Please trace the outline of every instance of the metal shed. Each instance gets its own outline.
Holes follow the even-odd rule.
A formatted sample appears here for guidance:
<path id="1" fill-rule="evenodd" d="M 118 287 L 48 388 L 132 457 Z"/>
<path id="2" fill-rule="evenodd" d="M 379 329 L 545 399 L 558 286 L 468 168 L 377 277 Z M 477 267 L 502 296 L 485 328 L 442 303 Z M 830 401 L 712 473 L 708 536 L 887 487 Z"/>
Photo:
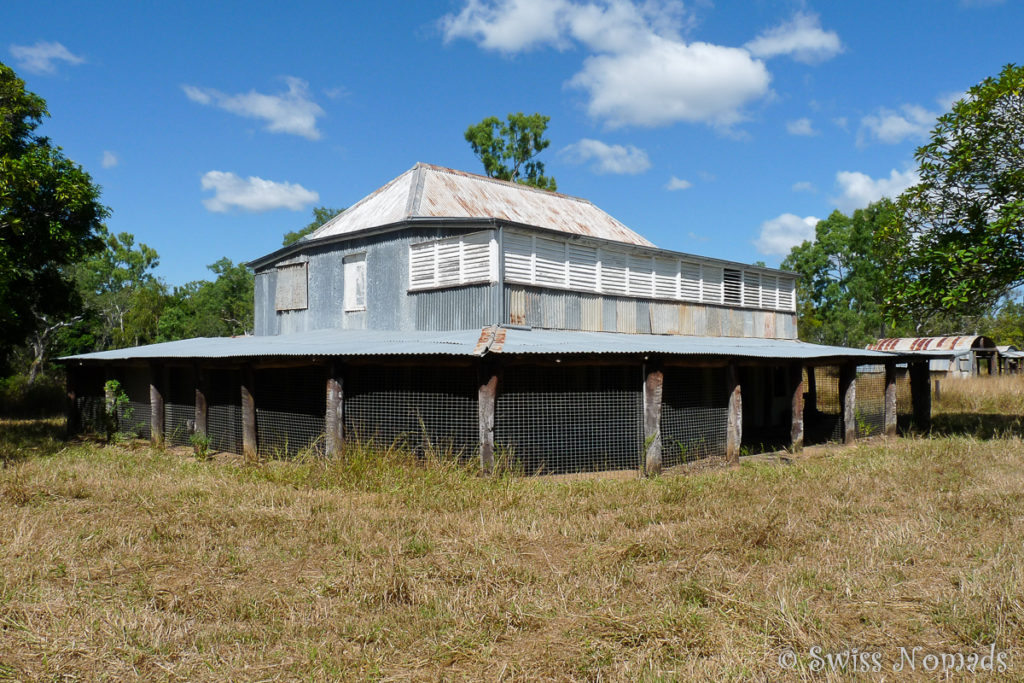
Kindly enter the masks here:
<path id="1" fill-rule="evenodd" d="M 908 352 L 920 358 L 928 358 L 931 373 L 937 378 L 991 375 L 997 371 L 998 351 L 995 344 L 990 338 L 980 335 L 880 339 L 867 347 L 868 349 L 898 352 Z"/>

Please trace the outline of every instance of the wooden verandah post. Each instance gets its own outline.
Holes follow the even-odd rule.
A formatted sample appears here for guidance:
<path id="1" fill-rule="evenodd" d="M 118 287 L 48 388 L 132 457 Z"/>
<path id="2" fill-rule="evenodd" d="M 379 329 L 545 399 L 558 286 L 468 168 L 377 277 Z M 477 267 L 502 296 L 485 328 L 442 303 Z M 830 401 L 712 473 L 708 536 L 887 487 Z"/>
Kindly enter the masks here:
<path id="1" fill-rule="evenodd" d="M 342 364 L 338 361 L 330 363 L 326 387 L 326 408 L 325 423 L 326 455 L 333 456 L 340 454 L 344 443 L 343 412 L 344 406 L 344 384 Z"/>
<path id="2" fill-rule="evenodd" d="M 205 369 L 198 365 L 194 365 L 195 387 L 195 399 L 194 414 L 195 428 L 194 433 L 203 437 L 208 437 L 208 418 L 207 381 Z"/>
<path id="3" fill-rule="evenodd" d="M 897 435 L 897 397 L 896 374 L 896 363 L 888 360 L 885 364 L 885 386 L 883 416 L 883 432 L 886 437 L 893 437 Z"/>
<path id="4" fill-rule="evenodd" d="M 742 392 L 739 377 L 739 370 L 735 363 L 730 363 L 727 367 L 728 410 L 726 442 L 726 459 L 731 464 L 738 465 L 742 438 Z"/>
<path id="5" fill-rule="evenodd" d="M 496 361 L 491 359 L 481 360 L 478 372 L 478 419 L 480 458 L 480 469 L 485 473 L 493 473 L 494 465 L 494 434 L 496 401 L 499 384 L 499 367 Z"/>
<path id="6" fill-rule="evenodd" d="M 164 369 L 159 363 L 151 363 L 150 368 L 150 381 L 149 385 L 150 405 L 150 442 L 155 447 L 162 447 L 164 443 L 165 431 L 165 406 L 164 387 L 166 386 L 164 378 Z"/>
<path id="7" fill-rule="evenodd" d="M 789 366 L 789 382 L 791 389 L 791 443 L 790 448 L 792 452 L 798 452 L 803 449 L 804 441 L 804 396 L 805 386 L 803 361 L 796 361 Z"/>
<path id="8" fill-rule="evenodd" d="M 662 470 L 662 447 L 660 431 L 660 424 L 663 393 L 664 375 L 660 361 L 652 360 L 644 364 L 643 408 L 644 452 L 643 472 L 648 476 L 658 476 Z"/>
<path id="9" fill-rule="evenodd" d="M 247 462 L 251 462 L 256 460 L 258 456 L 258 447 L 256 423 L 255 394 L 255 374 L 251 366 L 247 364 L 241 369 L 241 397 L 243 456 Z"/>
<path id="10" fill-rule="evenodd" d="M 856 362 L 848 362 L 840 365 L 840 375 L 839 388 L 843 430 L 843 443 L 848 444 L 854 443 L 856 439 L 856 371 L 857 367 Z"/>

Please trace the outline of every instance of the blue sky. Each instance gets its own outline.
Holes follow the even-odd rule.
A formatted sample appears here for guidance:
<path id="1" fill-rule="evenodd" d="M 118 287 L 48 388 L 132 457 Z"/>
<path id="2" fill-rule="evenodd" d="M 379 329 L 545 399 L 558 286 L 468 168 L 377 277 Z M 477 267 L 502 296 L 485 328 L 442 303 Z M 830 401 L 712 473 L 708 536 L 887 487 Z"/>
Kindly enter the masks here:
<path id="1" fill-rule="evenodd" d="M 308 223 L 313 205 L 346 207 L 419 161 L 481 172 L 462 132 L 485 116 L 520 111 L 548 114 L 550 147 L 540 156 L 564 193 L 585 197 L 663 248 L 772 265 L 836 207 L 850 211 L 914 182 L 913 154 L 937 117 L 967 88 L 1019 58 L 1024 11 L 1018 3 L 976 0 L 832 3 L 533 0 L 343 3 L 86 3 L 7 0 L 0 25 L 0 58 L 47 100 L 52 117 L 42 129 L 101 184 L 113 232 L 130 231 L 161 254 L 158 274 L 172 285 L 207 277 L 206 266 L 222 256 L 243 262 L 278 248 L 283 234 Z"/>

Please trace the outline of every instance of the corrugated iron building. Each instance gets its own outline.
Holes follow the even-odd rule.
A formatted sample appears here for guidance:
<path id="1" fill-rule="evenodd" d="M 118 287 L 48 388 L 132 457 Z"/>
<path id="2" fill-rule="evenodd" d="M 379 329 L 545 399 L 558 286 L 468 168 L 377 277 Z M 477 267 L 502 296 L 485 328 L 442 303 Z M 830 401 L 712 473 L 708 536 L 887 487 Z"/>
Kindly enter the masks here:
<path id="1" fill-rule="evenodd" d="M 936 378 L 951 377 L 965 377 L 994 374 L 997 370 L 999 354 L 995 344 L 990 338 L 979 335 L 961 335 L 957 336 L 895 338 L 881 339 L 866 348 L 873 350 L 908 353 L 928 360 L 931 374 Z"/>
<path id="2" fill-rule="evenodd" d="M 120 378 L 131 399 L 131 423 L 153 439 L 186 444 L 193 434 L 207 435 L 218 449 L 272 455 L 312 447 L 334 452 L 355 439 L 478 458 L 486 469 L 498 458 L 530 473 L 633 467 L 647 471 L 709 455 L 737 456 L 739 451 L 895 431 L 899 413 L 927 422 L 927 376 L 915 404 L 910 399 L 906 358 L 883 351 L 817 346 L 797 341 L 794 273 L 660 249 L 586 200 L 419 163 L 300 241 L 255 260 L 255 336 L 232 339 L 196 339 L 68 358 L 73 424 L 89 426 L 105 400 L 101 389 L 106 378 Z"/>

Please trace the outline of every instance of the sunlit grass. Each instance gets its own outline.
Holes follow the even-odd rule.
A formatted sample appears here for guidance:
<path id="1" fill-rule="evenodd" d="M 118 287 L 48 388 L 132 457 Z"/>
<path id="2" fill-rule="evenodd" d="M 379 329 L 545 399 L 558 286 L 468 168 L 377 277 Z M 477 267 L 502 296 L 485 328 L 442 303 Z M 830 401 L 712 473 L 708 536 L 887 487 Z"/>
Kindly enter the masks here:
<path id="1" fill-rule="evenodd" d="M 871 647 L 893 654 L 901 644 L 945 652 L 1018 647 L 1024 640 L 1024 547 L 1020 501 L 1024 495 L 1024 442 L 1013 436 L 983 440 L 960 436 L 883 441 L 815 450 L 784 465 L 759 462 L 663 478 L 483 476 L 442 453 L 415 455 L 396 445 L 379 449 L 350 444 L 339 458 L 305 457 L 248 465 L 233 455 L 199 461 L 189 449 L 157 451 L 141 445 L 65 444 L 58 422 L 0 422 L 0 679 L 221 680 L 305 679 L 738 680 L 810 677 L 807 668 L 787 675 L 777 658 L 786 649 Z M 1012 395 L 976 406 L 1014 406 Z M 960 392 L 972 398 L 994 386 Z M 1018 659 L 1007 680 L 1019 677 Z"/>

